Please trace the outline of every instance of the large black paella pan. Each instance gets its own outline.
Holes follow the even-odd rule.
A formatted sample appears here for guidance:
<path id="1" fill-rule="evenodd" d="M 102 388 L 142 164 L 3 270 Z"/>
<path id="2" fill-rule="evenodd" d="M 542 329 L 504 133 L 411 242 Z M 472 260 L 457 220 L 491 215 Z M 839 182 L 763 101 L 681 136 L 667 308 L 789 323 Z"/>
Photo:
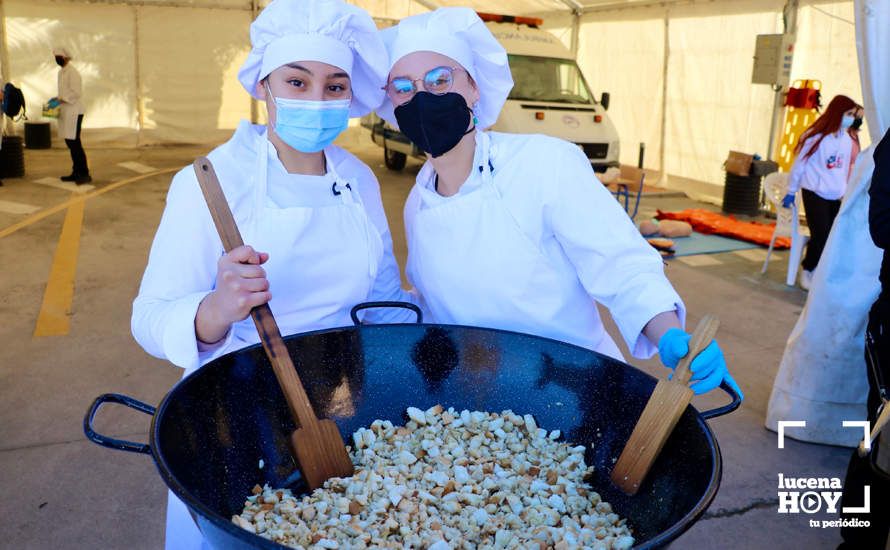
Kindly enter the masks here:
<path id="1" fill-rule="evenodd" d="M 587 446 L 586 460 L 597 472 L 590 484 L 630 523 L 639 548 L 659 547 L 680 535 L 700 517 L 716 494 L 722 473 L 719 447 L 705 420 L 735 410 L 740 398 L 722 386 L 734 399 L 728 406 L 702 413 L 688 407 L 639 493 L 630 498 L 612 486 L 608 475 L 657 381 L 642 371 L 611 358 L 572 345 L 525 334 L 462 326 L 418 324 L 347 327 L 289 336 L 284 338 L 318 415 L 335 419 L 347 443 L 353 432 L 379 418 L 402 424 L 407 406 L 426 408 L 439 403 L 446 407 L 497 412 L 505 410 L 534 415 L 540 427 L 561 430 L 566 441 Z M 156 409 L 125 396 L 107 394 L 95 399 L 84 421 L 86 434 L 100 445 L 152 455 L 164 482 L 191 510 L 207 540 L 216 548 L 277 548 L 281 546 L 236 527 L 229 518 L 242 510 L 245 497 L 256 483 L 300 488 L 288 443 L 294 425 L 264 350 L 258 345 L 216 359 L 175 385 Z M 117 440 L 95 433 L 91 423 L 101 404 L 115 401 L 153 415 L 148 445 Z"/>

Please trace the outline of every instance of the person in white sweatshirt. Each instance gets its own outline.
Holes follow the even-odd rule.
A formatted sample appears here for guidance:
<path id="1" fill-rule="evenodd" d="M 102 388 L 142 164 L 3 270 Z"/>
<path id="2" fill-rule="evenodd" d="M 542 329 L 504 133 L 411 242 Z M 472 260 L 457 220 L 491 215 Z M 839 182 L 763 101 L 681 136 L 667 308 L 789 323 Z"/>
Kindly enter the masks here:
<path id="1" fill-rule="evenodd" d="M 825 111 L 801 136 L 795 149 L 796 158 L 791 171 L 788 191 L 783 200 L 783 207 L 790 207 L 798 190 L 802 190 L 802 198 L 808 226 L 811 235 L 803 261 L 799 283 L 802 288 L 809 289 L 813 272 L 817 266 L 834 220 L 838 213 L 850 173 L 850 166 L 854 161 L 854 143 L 849 131 L 862 107 L 846 96 L 838 95 L 833 98 Z"/>

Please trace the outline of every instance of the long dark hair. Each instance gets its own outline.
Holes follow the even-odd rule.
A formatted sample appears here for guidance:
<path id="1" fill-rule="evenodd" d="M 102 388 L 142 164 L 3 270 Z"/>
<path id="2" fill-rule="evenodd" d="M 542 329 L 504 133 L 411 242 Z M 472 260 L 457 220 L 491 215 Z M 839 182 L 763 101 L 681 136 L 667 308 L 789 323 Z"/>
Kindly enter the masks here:
<path id="1" fill-rule="evenodd" d="M 810 137 L 816 137 L 816 139 L 801 159 L 807 159 L 818 149 L 825 136 L 829 134 L 835 133 L 840 129 L 844 113 L 849 110 L 856 108 L 859 109 L 863 108 L 850 98 L 843 95 L 837 95 L 832 99 L 824 113 L 817 118 L 815 122 L 802 133 L 794 150 L 795 154 L 800 154 L 804 144 Z"/>

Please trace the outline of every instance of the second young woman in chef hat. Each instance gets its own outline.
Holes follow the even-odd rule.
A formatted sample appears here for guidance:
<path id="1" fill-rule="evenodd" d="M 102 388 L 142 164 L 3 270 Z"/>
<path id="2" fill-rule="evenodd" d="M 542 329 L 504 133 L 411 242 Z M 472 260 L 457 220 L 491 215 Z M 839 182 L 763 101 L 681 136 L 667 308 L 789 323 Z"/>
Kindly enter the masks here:
<path id="1" fill-rule="evenodd" d="M 269 124 L 256 126 L 243 121 L 230 140 L 209 154 L 246 245 L 225 254 L 191 165 L 174 177 L 138 295 L 133 305 L 132 330 L 137 341 L 150 353 L 184 368 L 186 375 L 216 357 L 258 342 L 257 330 L 248 316 L 251 307 L 268 302 L 284 335 L 351 324 L 349 308 L 362 301 L 405 299 L 376 179 L 367 166 L 331 142 L 345 129 L 349 118 L 364 115 L 381 103 L 388 58 L 373 21 L 365 11 L 339 0 L 274 0 L 250 26 L 252 50 L 238 76 L 248 93 L 266 104 Z M 184 504 L 171 494 L 168 502 L 167 548 L 197 548 L 203 541 Z M 405 310 L 370 310 L 365 321 L 414 321 L 413 314 Z"/>
<path id="2" fill-rule="evenodd" d="M 553 137 L 483 132 L 495 122 L 513 84 L 505 51 L 474 11 L 466 8 L 444 8 L 411 17 L 381 32 L 390 56 L 386 101 L 377 112 L 427 153 L 428 160 L 419 173 L 404 209 L 409 252 L 407 274 L 424 299 L 432 321 L 514 330 L 566 341 L 621 359 L 621 352 L 603 327 L 595 302 L 607 306 L 633 356 L 649 357 L 659 350 L 662 362 L 672 369 L 687 352 L 689 335 L 682 329 L 686 312 L 682 301 L 664 275 L 661 256 L 644 241 L 629 218 L 595 176 L 588 159 L 576 145 Z M 715 341 L 692 364 L 695 393 L 707 392 L 725 381 L 741 393 L 727 370 L 723 355 Z"/>

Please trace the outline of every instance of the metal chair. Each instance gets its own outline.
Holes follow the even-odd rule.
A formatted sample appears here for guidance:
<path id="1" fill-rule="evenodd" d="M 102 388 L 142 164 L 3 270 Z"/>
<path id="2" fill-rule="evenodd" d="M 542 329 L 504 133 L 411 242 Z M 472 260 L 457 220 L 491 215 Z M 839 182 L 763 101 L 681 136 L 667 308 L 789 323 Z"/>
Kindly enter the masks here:
<path id="1" fill-rule="evenodd" d="M 620 204 L 623 196 L 624 208 L 632 220 L 637 214 L 643 190 L 643 186 L 645 177 L 645 173 L 642 169 L 626 165 L 620 165 L 620 176 L 614 182 L 616 185 L 615 195 Z M 630 211 L 630 203 L 629 190 L 631 186 L 636 187 L 636 195 L 634 203 L 633 212 Z"/>

